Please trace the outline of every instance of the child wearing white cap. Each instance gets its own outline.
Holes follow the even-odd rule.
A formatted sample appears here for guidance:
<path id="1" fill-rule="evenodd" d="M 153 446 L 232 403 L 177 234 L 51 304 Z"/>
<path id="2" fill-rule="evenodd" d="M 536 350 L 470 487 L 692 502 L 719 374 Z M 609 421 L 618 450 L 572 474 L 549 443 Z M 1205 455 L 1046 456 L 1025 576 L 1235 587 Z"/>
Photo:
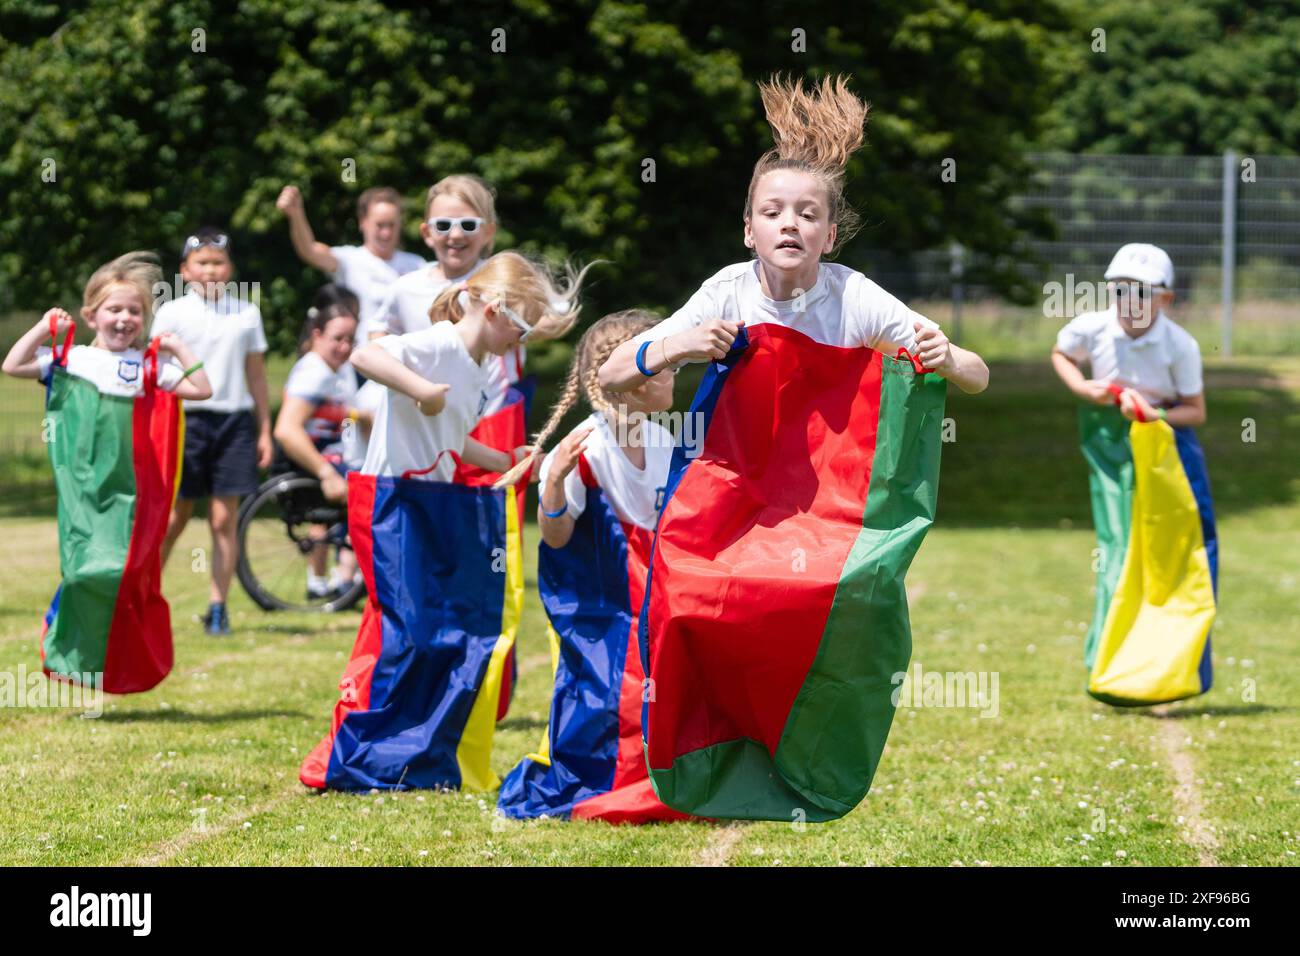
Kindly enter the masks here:
<path id="1" fill-rule="evenodd" d="M 1075 317 L 1059 332 L 1052 355 L 1053 368 L 1069 389 L 1083 400 L 1105 405 L 1116 401 L 1110 386 L 1120 386 L 1119 406 L 1127 419 L 1147 421 L 1159 418 L 1178 428 L 1201 425 L 1206 418 L 1200 350 L 1194 337 L 1166 316 L 1165 309 L 1173 302 L 1173 264 L 1165 251 L 1151 244 L 1133 243 L 1121 246 L 1105 273 L 1113 303 L 1108 309 Z M 1081 367 L 1086 361 L 1090 368 L 1090 377 L 1085 377 Z"/>

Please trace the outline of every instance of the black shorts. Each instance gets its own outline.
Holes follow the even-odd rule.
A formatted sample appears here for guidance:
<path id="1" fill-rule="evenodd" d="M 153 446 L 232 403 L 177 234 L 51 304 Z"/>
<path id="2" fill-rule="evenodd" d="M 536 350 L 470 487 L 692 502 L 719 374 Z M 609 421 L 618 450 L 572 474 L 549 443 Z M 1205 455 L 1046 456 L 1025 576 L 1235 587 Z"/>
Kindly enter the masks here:
<path id="1" fill-rule="evenodd" d="M 250 410 L 228 413 L 196 410 L 186 412 L 184 458 L 179 496 L 188 500 L 215 496 L 242 496 L 256 492 L 259 477 L 256 422 Z"/>

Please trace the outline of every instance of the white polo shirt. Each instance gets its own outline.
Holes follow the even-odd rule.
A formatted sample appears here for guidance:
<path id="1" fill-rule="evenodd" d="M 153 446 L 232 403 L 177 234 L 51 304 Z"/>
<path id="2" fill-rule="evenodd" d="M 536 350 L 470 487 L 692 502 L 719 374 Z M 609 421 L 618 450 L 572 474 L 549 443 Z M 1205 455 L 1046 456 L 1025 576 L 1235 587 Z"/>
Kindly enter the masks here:
<path id="1" fill-rule="evenodd" d="M 487 404 L 485 367 L 472 359 L 453 323 L 441 321 L 424 330 L 399 336 L 387 335 L 370 344 L 378 346 L 428 381 L 450 385 L 444 409 L 434 417 L 423 414 L 411 397 L 387 388 L 377 408 L 362 470 L 364 474 L 395 476 L 436 466 L 425 474 L 409 476 L 425 480 L 452 482 L 456 463 L 448 452 L 461 454 L 467 435 L 475 427 Z"/>
<path id="2" fill-rule="evenodd" d="M 913 311 L 862 274 L 838 263 L 820 263 L 818 277 L 811 290 L 790 301 L 775 301 L 763 294 L 758 274 L 758 260 L 730 265 L 707 280 L 685 305 L 659 324 L 635 337 L 633 342 L 655 341 L 711 320 L 744 321 L 748 326 L 769 322 L 798 330 L 818 342 L 839 347 L 870 347 L 893 357 L 901 346 L 915 352 L 915 322 L 938 329 L 936 323 Z"/>
<path id="3" fill-rule="evenodd" d="M 1079 315 L 1058 332 L 1055 348 L 1077 363 L 1089 362 L 1091 379 L 1110 382 L 1136 389 L 1149 403 L 1171 405 L 1181 397 L 1197 396 L 1203 391 L 1202 364 L 1198 343 L 1192 335 L 1161 312 L 1148 330 L 1137 338 L 1130 337 L 1120 324 L 1116 307 L 1107 310 Z"/>
<path id="4" fill-rule="evenodd" d="M 229 413 L 253 409 L 254 401 L 248 388 L 245 362 L 249 353 L 265 353 L 268 349 L 260 310 L 256 304 L 223 294 L 213 301 L 206 300 L 197 290 L 191 290 L 180 298 L 166 302 L 156 312 L 151 331 L 153 337 L 169 331 L 177 334 L 203 363 L 213 390 L 212 397 L 203 401 L 185 400 L 184 407 L 189 410 Z"/>
<path id="5" fill-rule="evenodd" d="M 662 504 L 670 468 L 674 443 L 672 434 L 652 420 L 641 422 L 641 439 L 645 453 L 645 468 L 636 469 L 618 444 L 616 435 L 603 414 L 594 413 L 577 427 L 595 426 L 585 442 L 585 457 L 604 496 L 619 519 L 648 530 L 654 529 Z M 587 490 L 582 480 L 580 467 L 576 467 L 565 477 L 564 488 L 569 514 L 576 519 L 585 511 Z M 546 457 L 540 471 L 540 479 L 544 487 L 556 453 L 552 450 Z"/>
<path id="6" fill-rule="evenodd" d="M 357 295 L 361 311 L 355 341 L 358 348 L 366 342 L 371 331 L 381 330 L 376 323 L 376 318 L 389 286 L 401 276 L 426 266 L 427 261 L 415 254 L 400 250 L 395 251 L 389 260 L 382 259 L 362 246 L 335 246 L 330 249 L 338 264 L 332 278 L 335 283 L 347 288 Z"/>
<path id="7" fill-rule="evenodd" d="M 116 352 L 88 345 L 75 345 L 69 350 L 66 369 L 68 373 L 92 382 L 102 394 L 131 397 L 141 393 L 144 387 L 143 352 L 134 348 Z M 167 391 L 174 391 L 183 378 L 183 370 L 173 357 L 160 362 L 158 370 L 158 386 Z M 48 381 L 53 362 L 53 353 L 50 347 L 40 347 L 37 351 L 39 379 L 43 384 Z"/>

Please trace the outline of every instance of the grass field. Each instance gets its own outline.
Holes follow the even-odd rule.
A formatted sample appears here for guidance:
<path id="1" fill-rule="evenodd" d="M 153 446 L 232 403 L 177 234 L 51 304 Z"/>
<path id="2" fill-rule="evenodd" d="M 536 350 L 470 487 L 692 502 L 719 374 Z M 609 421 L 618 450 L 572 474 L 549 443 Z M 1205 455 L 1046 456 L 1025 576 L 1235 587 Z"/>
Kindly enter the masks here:
<path id="1" fill-rule="evenodd" d="M 231 638 L 206 638 L 191 620 L 206 603 L 206 580 L 180 559 L 206 542 L 203 528 L 192 523 L 165 578 L 177 636 L 177 667 L 155 692 L 110 700 L 101 719 L 85 719 L 67 709 L 0 709 L 0 864 L 342 864 L 1113 865 L 1294 865 L 1300 852 L 1300 681 L 1296 608 L 1300 592 L 1300 359 L 1257 359 L 1207 363 L 1210 422 L 1202 432 L 1221 521 L 1220 614 L 1214 630 L 1215 687 L 1201 698 L 1162 708 L 1118 710 L 1094 702 L 1083 693 L 1082 641 L 1091 609 L 1091 534 L 1084 469 L 1075 444 L 1073 408 L 1039 360 L 994 363 L 992 388 L 976 399 L 949 392 L 958 440 L 945 447 L 938 519 L 909 574 L 916 663 L 928 671 L 993 672 L 1000 678 L 996 717 L 961 708 L 900 708 L 872 792 L 852 815 L 823 825 L 682 823 L 641 828 L 504 820 L 493 815 L 495 795 L 427 792 L 313 796 L 296 779 L 298 763 L 324 732 L 359 616 L 278 616 L 261 613 L 235 589 Z M 47 502 L 11 492 L 43 480 L 36 461 L 28 483 L 6 464 L 6 504 L 0 549 L 0 671 L 36 670 L 39 620 L 57 579 L 56 530 Z M 549 662 L 530 549 L 517 697 L 495 740 L 494 767 L 502 775 L 539 741 L 549 704 Z M 1254 421 L 1256 441 L 1242 441 L 1245 418 Z"/>

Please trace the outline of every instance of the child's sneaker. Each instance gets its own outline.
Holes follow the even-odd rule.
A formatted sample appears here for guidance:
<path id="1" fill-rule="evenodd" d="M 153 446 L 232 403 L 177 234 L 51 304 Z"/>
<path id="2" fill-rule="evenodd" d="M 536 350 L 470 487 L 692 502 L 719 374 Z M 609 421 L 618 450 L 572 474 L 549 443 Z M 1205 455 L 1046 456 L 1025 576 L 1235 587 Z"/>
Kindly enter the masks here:
<path id="1" fill-rule="evenodd" d="M 215 602 L 210 605 L 207 613 L 202 618 L 205 634 L 213 636 L 222 636 L 231 634 L 227 612 L 224 604 Z"/>

